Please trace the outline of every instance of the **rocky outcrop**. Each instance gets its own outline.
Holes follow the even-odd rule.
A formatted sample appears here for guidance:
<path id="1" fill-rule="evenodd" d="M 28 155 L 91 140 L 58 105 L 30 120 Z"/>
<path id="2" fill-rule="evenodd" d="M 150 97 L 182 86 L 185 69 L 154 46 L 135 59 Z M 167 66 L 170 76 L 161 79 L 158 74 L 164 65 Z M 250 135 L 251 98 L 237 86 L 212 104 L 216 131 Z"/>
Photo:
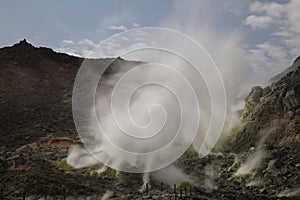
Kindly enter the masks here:
<path id="1" fill-rule="evenodd" d="M 288 194 L 282 191 L 290 191 L 295 196 L 300 196 L 298 188 L 300 182 L 299 163 L 300 157 L 300 67 L 299 65 L 279 80 L 264 88 L 259 86 L 253 87 L 250 93 L 245 99 L 245 106 L 241 117 L 242 123 L 235 134 L 231 139 L 226 146 L 226 153 L 235 153 L 238 155 L 244 155 L 249 154 L 250 156 L 242 161 L 241 166 L 249 167 L 253 166 L 253 163 L 258 163 L 258 165 L 251 173 L 239 174 L 239 179 L 248 181 L 250 186 L 260 180 L 260 186 L 254 186 L 268 192 L 272 191 L 270 195 L 280 196 L 282 197 Z M 299 57 L 294 63 L 299 64 Z M 255 151 L 251 153 L 255 149 Z"/>
<path id="2" fill-rule="evenodd" d="M 249 111 L 251 111 L 255 109 L 255 108 L 260 102 L 261 97 L 265 96 L 264 95 L 264 90 L 259 86 L 257 86 L 252 88 L 250 94 L 246 97 L 245 102 L 245 107 L 242 116 L 243 119 L 247 118 L 251 118 L 254 116 L 252 115 L 251 117 L 252 112 Z"/>
<path id="3" fill-rule="evenodd" d="M 241 117 L 242 123 L 236 128 L 236 132 L 225 145 L 225 151 L 221 153 L 213 152 L 203 159 L 199 160 L 197 154 L 192 152 L 188 152 L 178 161 L 178 165 L 193 177 L 199 177 L 198 188 L 204 193 L 211 190 L 211 192 L 230 199 L 255 199 L 300 198 L 300 192 L 299 188 L 300 180 L 300 104 L 300 66 L 279 80 L 264 88 L 257 86 L 253 87 L 248 95 L 245 99 L 245 106 Z M 230 196 L 230 191 L 235 191 L 234 196 Z M 223 194 L 227 192 L 227 196 Z M 247 196 L 251 193 L 251 197 Z"/>
<path id="4" fill-rule="evenodd" d="M 277 115 L 282 115 L 289 111 L 295 112 L 299 108 L 300 90 L 300 67 L 299 67 L 287 74 L 287 76 L 269 86 L 262 88 L 259 86 L 253 87 L 251 91 L 245 100 L 245 107 L 242 114 L 242 121 L 250 121 L 262 115 L 271 117 Z"/>
<path id="5" fill-rule="evenodd" d="M 298 98 L 294 89 L 291 89 L 287 91 L 285 96 L 282 102 L 283 106 L 285 112 L 292 111 L 293 109 L 298 107 L 300 103 L 299 102 L 299 98 Z"/>

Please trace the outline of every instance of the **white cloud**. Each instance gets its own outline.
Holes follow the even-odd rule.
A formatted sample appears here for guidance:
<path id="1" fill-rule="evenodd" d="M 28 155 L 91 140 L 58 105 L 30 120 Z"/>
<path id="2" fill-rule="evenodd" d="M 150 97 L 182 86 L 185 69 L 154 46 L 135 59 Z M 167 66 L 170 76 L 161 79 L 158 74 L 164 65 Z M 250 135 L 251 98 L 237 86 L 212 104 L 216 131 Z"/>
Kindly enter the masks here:
<path id="1" fill-rule="evenodd" d="M 91 50 L 95 48 L 96 44 L 91 40 L 86 38 L 77 42 L 76 42 L 72 40 L 63 40 L 60 45 L 59 48 L 54 49 L 59 52 L 63 52 L 74 56 L 83 57 L 81 56 L 85 57 L 90 54 Z"/>
<path id="2" fill-rule="evenodd" d="M 249 11 L 253 13 L 254 14 L 249 16 L 245 19 L 244 24 L 248 25 L 255 29 L 260 28 L 266 28 L 271 24 L 273 24 L 280 23 L 286 12 L 286 4 L 280 4 L 276 2 L 267 2 L 265 3 L 256 1 L 249 6 Z"/>
<path id="3" fill-rule="evenodd" d="M 254 68 L 256 72 L 259 72 L 261 76 L 272 78 L 271 77 L 282 70 L 282 67 L 289 63 L 288 54 L 285 48 L 279 45 L 276 45 L 269 41 L 256 45 L 256 48 L 252 49 L 249 50 L 249 56 L 252 62 L 251 63 L 252 67 Z"/>
<path id="4" fill-rule="evenodd" d="M 253 2 L 249 7 L 249 11 L 253 13 L 245 19 L 245 24 L 252 26 L 254 28 L 266 28 L 269 24 L 273 23 L 278 25 L 278 30 L 272 35 L 282 36 L 286 37 L 286 36 L 290 37 L 292 33 L 300 33 L 300 11 L 299 13 L 300 7 L 300 1 L 296 0 L 291 0 L 285 4 L 281 4 L 274 2 L 268 2 L 264 3 L 260 2 Z"/>
<path id="5" fill-rule="evenodd" d="M 257 28 L 265 28 L 272 22 L 272 18 L 269 16 L 261 16 L 251 15 L 247 17 L 244 23 L 247 25 L 250 25 L 252 28 L 256 29 Z"/>
<path id="6" fill-rule="evenodd" d="M 281 17 L 281 16 L 285 11 L 285 4 L 280 4 L 276 2 L 267 2 L 265 3 L 256 1 L 249 6 L 249 10 L 254 13 L 260 14 L 264 14 L 264 13 L 268 16 L 270 16 L 276 18 Z"/>
<path id="7" fill-rule="evenodd" d="M 73 40 L 64 40 L 62 41 L 61 42 L 60 47 L 55 49 L 55 51 L 66 53 L 70 55 L 77 56 L 81 56 L 77 53 L 77 49 L 76 44 Z"/>
<path id="8" fill-rule="evenodd" d="M 132 25 L 135 27 L 139 27 L 141 26 L 137 23 L 135 21 Z"/>
<path id="9" fill-rule="evenodd" d="M 123 25 L 119 25 L 121 26 L 110 26 L 109 29 L 114 30 L 123 31 L 127 31 L 128 29 Z"/>
<path id="10" fill-rule="evenodd" d="M 258 71 L 264 68 L 269 70 L 269 76 L 272 76 L 281 71 L 283 71 L 283 67 L 287 67 L 291 63 L 294 58 L 300 54 L 300 11 L 300 0 L 291 0 L 283 5 L 276 2 L 255 2 L 250 5 L 249 8 L 251 15 L 244 20 L 244 24 L 251 26 L 254 29 L 265 29 L 266 32 L 271 31 L 270 36 L 267 40 L 257 45 L 253 48 L 249 50 L 249 56 L 253 66 Z M 267 29 L 270 25 L 274 25 L 271 29 Z"/>
<path id="11" fill-rule="evenodd" d="M 288 18 L 288 22 L 290 26 L 291 31 L 293 31 L 297 33 L 300 33 L 300 11 L 300 1 L 298 0 L 291 0 L 291 2 L 287 4 L 286 9 L 286 14 Z"/>
<path id="12" fill-rule="evenodd" d="M 284 48 L 280 46 L 277 46 L 275 45 L 270 42 L 264 42 L 266 43 L 259 44 L 257 45 L 258 49 L 262 50 L 266 54 L 270 57 L 272 58 L 276 58 L 280 59 L 281 58 L 283 59 L 287 57 L 287 54 Z"/>
<path id="13" fill-rule="evenodd" d="M 94 47 L 97 45 L 91 40 L 86 38 L 87 39 L 82 40 L 77 43 L 80 45 L 84 45 Z"/>
<path id="14" fill-rule="evenodd" d="M 64 45 L 75 45 L 74 41 L 70 40 L 63 40 L 61 43 Z"/>
<path id="15" fill-rule="evenodd" d="M 107 32 L 103 29 L 99 28 L 98 27 L 97 32 L 101 33 L 105 33 Z"/>

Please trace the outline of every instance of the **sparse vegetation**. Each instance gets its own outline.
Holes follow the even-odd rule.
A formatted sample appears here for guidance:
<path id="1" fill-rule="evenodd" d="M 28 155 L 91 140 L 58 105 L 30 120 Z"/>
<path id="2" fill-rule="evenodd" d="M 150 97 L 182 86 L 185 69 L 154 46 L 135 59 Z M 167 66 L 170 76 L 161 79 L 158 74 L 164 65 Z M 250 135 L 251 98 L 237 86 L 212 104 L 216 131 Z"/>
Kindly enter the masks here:
<path id="1" fill-rule="evenodd" d="M 102 175 L 106 176 L 104 175 L 114 178 L 116 178 L 118 174 L 117 172 L 118 171 L 112 168 L 108 167 L 105 172 L 101 173 L 101 177 Z"/>
<path id="2" fill-rule="evenodd" d="M 94 170 L 90 172 L 90 176 L 95 177 L 99 177 L 100 173 L 96 170 Z"/>
<path id="3" fill-rule="evenodd" d="M 235 126 L 233 127 L 225 133 L 226 135 L 227 136 L 225 141 L 223 142 L 222 149 L 226 149 L 226 147 L 230 146 L 230 144 L 234 143 L 235 139 L 236 139 L 236 135 L 237 135 L 241 128 L 239 124 L 238 126 Z"/>
<path id="4" fill-rule="evenodd" d="M 99 172 L 99 170 L 94 170 L 90 172 L 90 176 L 95 177 L 101 177 L 108 176 L 106 177 L 116 178 L 118 176 L 118 172 L 114 169 L 109 167 L 103 172 Z"/>
<path id="5" fill-rule="evenodd" d="M 226 133 L 227 136 L 230 137 L 234 136 L 239 130 L 241 128 L 239 126 L 235 126 L 233 127 L 227 132 Z"/>
<path id="6" fill-rule="evenodd" d="M 66 159 L 62 159 L 64 160 L 61 160 L 59 164 L 59 168 L 63 169 L 64 170 L 70 170 L 73 168 L 68 164 Z"/>
<path id="7" fill-rule="evenodd" d="M 180 189 L 184 190 L 186 188 L 190 188 L 191 186 L 191 184 L 187 181 L 183 181 L 185 182 L 182 182 L 176 185 L 176 188 L 180 190 Z"/>

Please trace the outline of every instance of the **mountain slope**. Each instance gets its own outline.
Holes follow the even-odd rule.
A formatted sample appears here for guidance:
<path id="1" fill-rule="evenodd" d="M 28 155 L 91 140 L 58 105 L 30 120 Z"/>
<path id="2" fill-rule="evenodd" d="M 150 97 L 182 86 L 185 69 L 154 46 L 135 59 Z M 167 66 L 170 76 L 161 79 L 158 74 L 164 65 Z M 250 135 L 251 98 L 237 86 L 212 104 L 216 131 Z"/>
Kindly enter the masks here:
<path id="1" fill-rule="evenodd" d="M 72 122 L 68 119 L 72 119 L 71 108 L 71 93 L 76 73 L 83 59 L 53 52 L 51 49 L 43 48 L 35 48 L 24 40 L 13 46 L 0 49 L 0 113 L 0 131 L 7 136 L 12 136 L 17 137 L 21 135 L 26 138 L 26 131 L 29 130 L 30 134 L 34 133 L 37 137 L 45 136 L 49 133 L 54 133 L 59 119 L 60 123 L 69 124 L 68 131 L 75 133 L 74 127 L 72 127 Z M 27 136 L 32 138 L 32 135 Z"/>
<path id="2" fill-rule="evenodd" d="M 25 40 L 13 46 L 0 49 L 0 170 L 1 180 L 0 187 L 4 189 L 5 198 L 14 199 L 21 196 L 24 191 L 34 199 L 38 199 L 46 193 L 53 196 L 67 194 L 75 199 L 82 195 L 95 195 L 101 195 L 108 189 L 113 191 L 116 199 L 143 199 L 147 198 L 160 199 L 167 199 L 174 198 L 171 187 L 165 186 L 165 191 L 160 191 L 160 183 L 152 182 L 153 189 L 148 193 L 137 193 L 142 182 L 142 176 L 120 173 L 119 178 L 106 173 L 98 177 L 93 172 L 98 168 L 77 170 L 69 168 L 64 161 L 70 147 L 79 141 L 73 121 L 71 103 L 72 89 L 77 71 L 84 59 L 55 52 L 45 47 L 35 48 Z M 269 86 L 262 88 L 258 86 L 254 87 L 246 98 L 246 104 L 242 114 L 242 124 L 235 129 L 235 135 L 228 142 L 223 153 L 213 152 L 203 159 L 199 159 L 197 153 L 190 151 L 186 152 L 176 164 L 182 168 L 187 174 L 197 179 L 192 198 L 197 199 L 277 199 L 278 197 L 299 196 L 300 176 L 300 154 L 300 72 L 298 58 L 295 62 L 298 66 Z M 126 61 L 118 57 L 117 59 L 95 59 L 101 68 L 109 60 L 114 61 L 105 72 L 105 77 L 109 77 L 127 62 L 135 65 L 141 62 Z"/>
<path id="3" fill-rule="evenodd" d="M 84 59 L 72 56 L 62 53 L 57 53 L 50 49 L 43 47 L 38 48 L 34 47 L 25 40 L 24 40 L 10 47 L 0 48 L 0 134 L 7 139 L 17 141 L 23 144 L 32 141 L 36 138 L 54 135 L 55 136 L 68 136 L 74 138 L 78 135 L 73 122 L 72 113 L 72 90 L 77 71 Z M 112 63 L 105 72 L 105 76 L 115 71 L 126 61 L 120 58 L 115 59 L 99 59 L 95 60 L 101 68 L 106 61 L 111 61 Z"/>

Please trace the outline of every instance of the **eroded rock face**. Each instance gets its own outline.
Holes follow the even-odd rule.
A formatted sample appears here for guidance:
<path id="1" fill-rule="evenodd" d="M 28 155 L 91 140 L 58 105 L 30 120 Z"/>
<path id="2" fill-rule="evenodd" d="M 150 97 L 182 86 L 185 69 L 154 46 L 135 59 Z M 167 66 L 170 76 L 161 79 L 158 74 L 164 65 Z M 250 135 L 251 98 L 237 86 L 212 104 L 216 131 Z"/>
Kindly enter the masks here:
<path id="1" fill-rule="evenodd" d="M 256 86 L 251 89 L 251 91 L 245 100 L 245 107 L 242 113 L 241 119 L 245 122 L 255 120 L 255 118 L 259 118 L 261 115 L 266 116 L 282 115 L 289 111 L 295 112 L 295 110 L 299 107 L 300 97 L 300 67 L 291 72 L 287 74 L 287 76 L 265 88 L 261 88 L 260 86 Z"/>
<path id="2" fill-rule="evenodd" d="M 290 89 L 292 90 L 288 90 L 283 100 L 283 103 L 284 111 L 289 111 L 295 108 L 299 105 L 299 100 L 294 89 Z"/>
<path id="3" fill-rule="evenodd" d="M 239 176 L 241 180 L 245 179 L 249 182 L 248 186 L 258 185 L 260 179 L 260 186 L 254 186 L 265 192 L 270 192 L 270 195 L 278 196 L 282 196 L 282 191 L 288 190 L 293 192 L 299 188 L 300 178 L 299 169 L 300 161 L 300 74 L 299 57 L 294 63 L 295 66 L 298 62 L 298 67 L 288 73 L 281 79 L 264 88 L 257 86 L 253 88 L 245 100 L 245 107 L 242 113 L 241 119 L 243 123 L 232 140 L 226 147 L 228 153 L 233 152 L 239 155 L 244 155 L 251 154 L 251 149 L 254 147 L 260 150 L 256 159 L 261 158 L 258 167 L 254 169 L 251 174 Z M 243 186 L 243 182 L 239 180 L 238 182 Z M 244 163 L 248 163 L 246 158 Z M 299 190 L 296 195 L 300 195 Z"/>
<path id="4" fill-rule="evenodd" d="M 265 127 L 271 126 L 272 122 L 276 119 L 278 119 L 276 123 L 278 123 L 284 127 L 283 132 L 289 135 L 295 135 L 295 133 L 288 132 L 293 129 L 291 121 L 296 121 L 293 123 L 298 124 L 299 117 L 300 103 L 300 67 L 291 72 L 287 74 L 287 76 L 278 81 L 263 89 L 258 87 L 254 87 L 246 99 L 245 107 L 243 111 L 242 120 L 245 124 L 244 129 L 240 135 L 242 141 L 243 136 L 242 135 L 246 133 L 252 135 L 257 135 L 257 131 Z M 279 142 L 279 138 L 283 135 L 281 133 L 274 141 L 270 141 L 276 146 L 276 142 Z"/>
<path id="5" fill-rule="evenodd" d="M 270 80 L 274 82 L 272 84 L 264 88 L 257 86 L 253 87 L 251 91 L 245 100 L 245 107 L 243 111 L 241 119 L 244 121 L 250 121 L 256 118 L 261 115 L 269 116 L 274 115 L 283 114 L 286 112 L 290 111 L 294 112 L 299 106 L 300 94 L 300 69 L 300 55 L 288 69 Z"/>
<path id="6" fill-rule="evenodd" d="M 263 91 L 264 91 L 260 86 L 256 86 L 252 88 L 251 91 L 247 97 L 246 96 L 245 103 L 245 108 L 242 115 L 242 118 L 246 118 L 251 117 L 248 115 L 252 113 L 250 112 L 256 108 L 256 107 L 260 102 L 260 100 L 264 93 Z"/>

